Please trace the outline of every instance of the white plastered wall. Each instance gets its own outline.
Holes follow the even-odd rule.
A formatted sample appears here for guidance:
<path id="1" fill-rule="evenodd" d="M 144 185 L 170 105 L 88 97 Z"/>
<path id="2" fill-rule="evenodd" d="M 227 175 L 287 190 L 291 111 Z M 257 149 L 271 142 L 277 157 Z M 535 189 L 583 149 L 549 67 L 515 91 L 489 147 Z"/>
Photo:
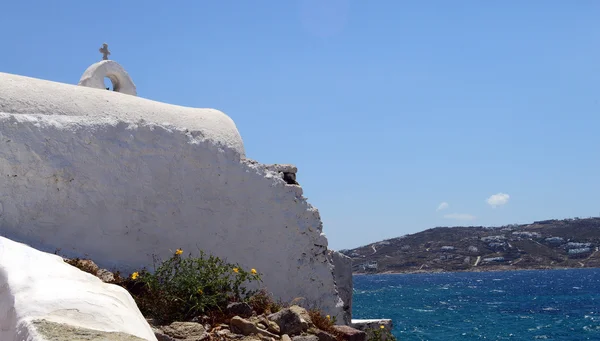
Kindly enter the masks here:
<path id="1" fill-rule="evenodd" d="M 194 254 L 201 250 L 263 273 L 264 285 L 278 298 L 286 300 L 302 297 L 342 320 L 342 305 L 332 275 L 333 267 L 326 254 L 327 245 L 318 211 L 303 198 L 301 187 L 286 184 L 279 175 L 266 169 L 264 165 L 244 159 L 243 143 L 232 120 L 216 110 L 184 108 L 108 91 L 44 81 L 0 73 L 0 234 L 50 253 L 60 248 L 64 255 L 89 257 L 102 266 L 130 272 L 145 266 L 152 269 L 153 254 L 166 259 L 177 247 Z"/>

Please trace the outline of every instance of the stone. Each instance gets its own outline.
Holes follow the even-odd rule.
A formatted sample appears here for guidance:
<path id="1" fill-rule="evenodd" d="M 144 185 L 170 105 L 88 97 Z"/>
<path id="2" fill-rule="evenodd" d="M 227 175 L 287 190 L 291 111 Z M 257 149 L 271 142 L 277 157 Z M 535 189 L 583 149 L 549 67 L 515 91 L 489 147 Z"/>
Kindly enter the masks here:
<path id="1" fill-rule="evenodd" d="M 255 335 L 250 335 L 248 336 L 242 336 L 240 340 L 241 341 L 263 341 L 259 336 Z"/>
<path id="2" fill-rule="evenodd" d="M 261 341 L 275 341 L 275 338 L 262 335 L 263 334 L 259 334 L 258 336 Z"/>
<path id="3" fill-rule="evenodd" d="M 167 326 L 162 326 L 161 329 L 163 333 L 171 337 L 179 340 L 192 341 L 200 341 L 209 338 L 209 335 L 202 324 L 194 322 L 174 322 Z"/>
<path id="4" fill-rule="evenodd" d="M 200 315 L 202 316 L 197 316 L 193 318 L 192 318 L 190 322 L 194 322 L 202 324 L 206 331 L 213 329 L 212 328 L 210 322 L 211 322 L 211 318 L 209 316 L 205 315 Z M 216 328 L 220 328 L 221 326 L 228 327 L 228 325 L 227 324 L 223 324 L 221 325 L 216 327 Z"/>
<path id="5" fill-rule="evenodd" d="M 269 332 L 279 335 L 280 333 L 280 329 L 278 325 L 274 322 L 269 320 L 263 315 L 258 315 L 257 320 L 261 322 L 260 323 L 264 325 Z"/>
<path id="6" fill-rule="evenodd" d="M 336 337 L 333 335 L 329 333 L 322 330 L 317 330 L 315 334 L 318 338 L 319 341 L 337 341 Z"/>
<path id="7" fill-rule="evenodd" d="M 272 321 L 268 321 L 267 324 L 267 330 L 275 334 L 280 334 L 281 332 L 280 328 L 278 324 Z"/>
<path id="8" fill-rule="evenodd" d="M 242 302 L 232 302 L 227 305 L 227 310 L 229 314 L 236 315 L 245 318 L 252 316 L 253 312 L 252 308 L 248 303 Z"/>
<path id="9" fill-rule="evenodd" d="M 104 282 L 107 283 L 111 283 L 115 280 L 114 275 L 113 273 L 105 269 L 99 269 L 96 274 L 96 276 Z"/>
<path id="10" fill-rule="evenodd" d="M 291 335 L 295 335 L 300 334 L 303 330 L 304 326 L 302 322 L 303 320 L 300 314 L 289 308 L 284 308 L 278 312 L 270 315 L 266 318 L 276 323 L 279 327 L 281 333 Z"/>
<path id="11" fill-rule="evenodd" d="M 28 340 L 66 341 L 70 340 L 77 341 L 81 340 L 92 341 L 103 341 L 107 340 L 116 341 L 148 341 L 141 338 L 128 334 L 120 332 L 110 332 L 85 328 L 77 327 L 71 325 L 52 322 L 44 320 L 34 320 L 32 323 L 38 335 Z M 15 338 L 14 340 L 25 340 L 18 335 L 19 338 Z"/>
<path id="12" fill-rule="evenodd" d="M 366 341 L 366 333 L 363 331 L 344 325 L 334 325 L 333 328 L 342 336 L 343 340 L 348 341 Z"/>
<path id="13" fill-rule="evenodd" d="M 291 341 L 291 339 L 289 335 L 285 334 L 284 333 L 281 337 L 281 341 Z"/>
<path id="14" fill-rule="evenodd" d="M 251 334 L 261 335 L 274 338 L 279 339 L 279 336 L 268 331 L 259 329 L 255 324 L 249 321 L 238 316 L 234 316 L 230 321 L 231 330 L 236 333 L 238 332 L 244 335 L 253 335 Z"/>
<path id="15" fill-rule="evenodd" d="M 93 275 L 97 275 L 99 268 L 92 260 L 86 259 L 71 259 L 66 262 L 82 271 L 89 273 Z"/>
<path id="16" fill-rule="evenodd" d="M 245 341 L 248 340 L 255 340 L 258 338 L 255 336 L 245 336 L 240 334 L 230 333 L 225 335 L 226 339 L 240 339 Z"/>
<path id="17" fill-rule="evenodd" d="M 232 331 L 236 333 L 239 333 L 245 335 L 257 334 L 259 331 L 258 327 L 251 322 L 238 316 L 234 316 L 230 321 L 230 326 Z"/>
<path id="18" fill-rule="evenodd" d="M 310 335 L 300 335 L 292 337 L 292 341 L 319 341 L 319 339 L 316 335 L 312 335 L 308 334 Z"/>
<path id="19" fill-rule="evenodd" d="M 312 327 L 314 327 L 314 325 L 307 310 L 297 305 L 293 305 L 288 308 L 295 313 L 299 316 L 300 316 L 302 325 L 302 330 L 305 331 Z"/>
<path id="20" fill-rule="evenodd" d="M 199 250 L 235 263 L 248 270 L 254 268 L 262 274 L 262 285 L 268 288 L 274 299 L 288 302 L 297 297 L 304 297 L 310 302 L 319 302 L 325 313 L 342 320 L 344 302 L 339 297 L 332 273 L 334 269 L 326 254 L 328 244 L 319 212 L 302 194 L 301 187 L 289 185 L 266 165 L 246 158 L 243 140 L 233 120 L 219 110 L 182 107 L 116 92 L 0 73 L 0 161 L 4 174 L 0 179 L 1 235 L 48 252 L 63 249 L 61 256 L 90 258 L 101 268 L 118 270 L 124 277 L 143 268 L 153 269 L 155 258 L 168 259 L 176 248 L 182 248 L 186 255 L 197 256 Z M 204 222 L 200 230 L 197 221 Z"/>
<path id="21" fill-rule="evenodd" d="M 161 329 L 155 328 L 153 328 L 154 333 L 156 338 L 157 338 L 157 341 L 178 341 L 178 340 L 164 333 Z"/>
<path id="22" fill-rule="evenodd" d="M 228 329 L 222 329 L 217 331 L 216 330 L 216 335 L 225 339 L 240 339 L 245 338 L 245 336 L 241 334 L 238 334 L 234 333 Z"/>
<path id="23" fill-rule="evenodd" d="M 98 278 L 66 263 L 62 257 L 36 250 L 24 244 L 0 236 L 0 289 L 0 340 L 24 340 L 35 341 L 50 340 L 50 337 L 41 338 L 40 334 L 56 336 L 61 335 L 68 339 L 66 335 L 74 335 L 80 331 L 89 336 L 91 340 L 117 339 L 122 340 L 157 340 L 149 324 L 142 315 L 130 294 L 120 286 L 104 283 Z M 109 337 L 106 332 L 118 333 Z"/>

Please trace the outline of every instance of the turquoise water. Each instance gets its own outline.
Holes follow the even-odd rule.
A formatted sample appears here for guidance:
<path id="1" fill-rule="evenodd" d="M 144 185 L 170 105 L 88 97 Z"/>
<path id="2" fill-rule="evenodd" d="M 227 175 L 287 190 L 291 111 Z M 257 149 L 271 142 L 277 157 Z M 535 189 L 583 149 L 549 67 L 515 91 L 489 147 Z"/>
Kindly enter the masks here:
<path id="1" fill-rule="evenodd" d="M 400 340 L 600 340 L 600 269 L 572 269 L 565 270 L 427 274 L 366 275 L 354 276 L 353 318 L 392 318 L 394 323 L 394 335 Z"/>

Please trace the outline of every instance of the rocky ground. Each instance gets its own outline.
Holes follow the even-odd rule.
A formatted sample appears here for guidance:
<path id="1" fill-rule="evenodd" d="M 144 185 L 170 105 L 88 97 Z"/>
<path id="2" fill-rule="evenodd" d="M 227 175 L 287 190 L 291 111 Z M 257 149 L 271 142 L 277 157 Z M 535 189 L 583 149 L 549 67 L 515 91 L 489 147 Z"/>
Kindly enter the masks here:
<path id="1" fill-rule="evenodd" d="M 342 325 L 336 325 L 326 317 L 319 314 L 312 316 L 319 319 L 314 321 L 309 311 L 297 305 L 286 307 L 272 314 L 257 314 L 249 304 L 241 302 L 232 302 L 227 307 L 227 311 L 217 314 L 220 318 L 205 316 L 199 316 L 190 321 L 178 321 L 163 325 L 151 318 L 146 318 L 159 341 L 225 341 L 230 340 L 245 341 L 365 341 L 372 338 L 373 334 L 370 330 L 365 331 Z M 100 269 L 92 260 L 72 259 L 65 259 L 66 262 L 96 276 L 106 283 L 114 283 L 118 276 L 105 269 Z M 390 325 L 386 324 L 384 328 L 389 329 Z M 385 335 L 380 339 L 385 340 Z"/>
<path id="2" fill-rule="evenodd" d="M 189 341 L 214 340 L 271 341 L 275 340 L 290 341 L 335 341 L 339 340 L 366 341 L 366 333 L 347 326 L 331 326 L 328 331 L 321 330 L 313 323 L 307 311 L 299 306 L 293 306 L 283 309 L 276 313 L 268 315 L 256 315 L 247 303 L 233 303 L 227 308 L 240 313 L 222 323 L 212 325 L 207 322 L 203 322 L 201 317 L 199 321 L 183 322 L 175 322 L 164 326 L 156 325 L 152 319 L 148 319 L 159 341 L 178 341 L 182 340 Z M 209 320 L 208 315 L 203 320 Z"/>

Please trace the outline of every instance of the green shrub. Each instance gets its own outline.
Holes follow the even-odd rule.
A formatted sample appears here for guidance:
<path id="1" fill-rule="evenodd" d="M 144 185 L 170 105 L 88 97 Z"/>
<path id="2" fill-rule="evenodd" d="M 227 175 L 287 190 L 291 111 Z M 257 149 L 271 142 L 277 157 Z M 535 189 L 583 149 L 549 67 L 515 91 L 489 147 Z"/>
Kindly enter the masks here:
<path id="1" fill-rule="evenodd" d="M 186 321 L 200 315 L 215 311 L 223 312 L 229 302 L 247 301 L 257 292 L 246 288 L 249 283 L 262 281 L 260 275 L 255 269 L 247 271 L 237 264 L 227 263 L 215 256 L 206 256 L 204 252 L 200 252 L 200 258 L 182 257 L 183 250 L 178 249 L 171 258 L 163 262 L 152 273 L 144 269 L 139 272 L 134 272 L 124 285 L 131 293 L 143 314 L 154 318 L 163 323 L 169 323 L 173 321 Z"/>

